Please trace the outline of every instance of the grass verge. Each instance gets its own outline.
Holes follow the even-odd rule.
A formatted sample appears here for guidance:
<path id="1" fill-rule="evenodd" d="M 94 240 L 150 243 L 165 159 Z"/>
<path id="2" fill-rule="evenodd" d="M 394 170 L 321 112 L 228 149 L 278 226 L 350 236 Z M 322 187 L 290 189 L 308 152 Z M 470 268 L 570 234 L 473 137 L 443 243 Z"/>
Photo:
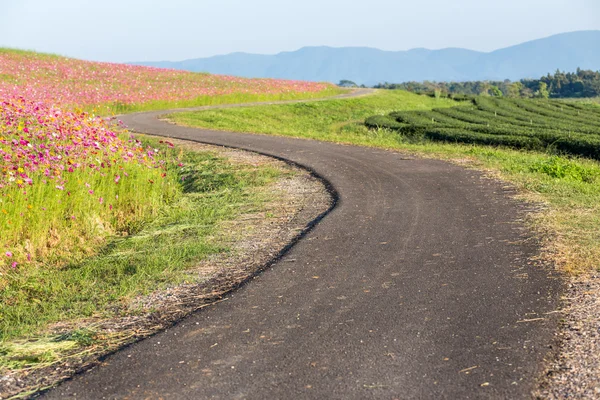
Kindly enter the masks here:
<path id="1" fill-rule="evenodd" d="M 348 135 L 349 130 L 354 129 L 357 122 L 362 122 L 365 118 L 375 113 L 383 115 L 396 110 L 399 105 L 406 110 L 428 110 L 434 107 L 450 107 L 457 104 L 451 100 L 441 99 L 437 100 L 429 97 L 414 95 L 406 91 L 379 91 L 375 94 L 356 98 L 331 100 L 318 102 L 260 106 L 222 110 L 210 110 L 199 112 L 187 112 L 174 114 L 170 117 L 174 122 L 184 125 L 209 127 L 215 129 L 274 134 L 296 137 L 303 137 L 322 140 L 346 142 L 363 145 L 369 143 L 369 138 L 362 135 Z"/>
<path id="2" fill-rule="evenodd" d="M 328 101 L 311 104 L 278 105 L 236 109 L 214 110 L 173 114 L 168 118 L 179 124 L 205 128 L 300 137 L 343 143 L 406 151 L 423 156 L 443 159 L 460 163 L 474 168 L 486 170 L 519 187 L 524 198 L 547 205 L 545 210 L 531 217 L 531 223 L 545 238 L 545 255 L 552 258 L 564 271 L 575 275 L 599 269 L 600 245 L 600 163 L 584 159 L 537 152 L 518 151 L 497 147 L 440 143 L 419 139 L 411 139 L 386 129 L 368 130 L 363 122 L 364 118 L 376 114 L 384 115 L 394 111 L 422 110 L 457 105 L 452 101 L 438 100 L 401 91 L 380 91 L 374 95 L 355 99 Z"/>
<path id="3" fill-rule="evenodd" d="M 179 192 L 174 200 L 160 209 L 155 218 L 144 223 L 137 232 L 126 236 L 112 236 L 94 256 L 57 265 L 38 264 L 15 272 L 0 295 L 0 372 L 13 371 L 30 371 L 51 365 L 67 355 L 71 357 L 93 352 L 127 340 L 119 334 L 97 333 L 87 321 L 98 321 L 129 316 L 148 311 L 146 305 L 132 306 L 133 300 L 175 286 L 199 284 L 206 278 L 198 274 L 190 274 L 189 269 L 212 255 L 229 251 L 229 244 L 219 232 L 223 223 L 234 219 L 241 214 L 258 211 L 270 198 L 262 188 L 292 172 L 268 165 L 255 166 L 250 163 L 233 163 L 211 152 L 184 151 L 180 155 L 185 166 L 178 171 Z"/>
<path id="4" fill-rule="evenodd" d="M 329 97 L 347 93 L 347 89 L 342 89 L 335 87 L 331 87 L 319 92 L 295 92 L 268 94 L 240 93 L 236 93 L 213 96 L 200 96 L 194 99 L 189 100 L 167 101 L 153 101 L 141 103 L 131 103 L 127 104 L 117 102 L 85 107 L 84 110 L 95 114 L 106 115 L 113 115 L 147 111 L 162 110 L 178 108 L 189 108 L 207 106 L 261 102 L 279 101 L 316 99 Z"/>

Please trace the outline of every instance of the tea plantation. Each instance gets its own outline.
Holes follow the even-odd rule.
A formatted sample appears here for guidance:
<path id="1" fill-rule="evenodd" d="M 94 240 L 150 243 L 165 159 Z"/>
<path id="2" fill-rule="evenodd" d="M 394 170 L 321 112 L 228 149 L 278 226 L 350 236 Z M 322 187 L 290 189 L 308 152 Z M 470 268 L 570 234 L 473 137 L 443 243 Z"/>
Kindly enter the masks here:
<path id="1" fill-rule="evenodd" d="M 600 107 L 585 104 L 571 103 L 555 100 L 529 99 L 512 99 L 478 96 L 467 100 L 463 106 L 434 109 L 430 111 L 410 111 L 394 112 L 384 116 L 378 115 L 367 118 L 365 124 L 371 128 L 388 128 L 408 137 L 425 138 L 438 141 L 506 146 L 520 149 L 550 151 L 566 154 L 587 157 L 600 160 Z"/>

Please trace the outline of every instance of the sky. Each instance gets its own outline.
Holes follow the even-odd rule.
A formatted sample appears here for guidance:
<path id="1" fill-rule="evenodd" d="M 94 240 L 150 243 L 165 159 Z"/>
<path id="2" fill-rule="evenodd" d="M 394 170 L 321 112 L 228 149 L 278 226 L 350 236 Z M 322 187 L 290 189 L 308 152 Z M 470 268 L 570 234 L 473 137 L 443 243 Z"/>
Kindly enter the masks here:
<path id="1" fill-rule="evenodd" d="M 117 62 L 138 61 L 184 60 L 241 51 L 250 53 L 273 54 L 283 51 L 293 51 L 305 46 L 365 46 L 388 50 L 405 50 L 422 47 L 432 49 L 459 47 L 482 51 L 490 51 L 559 33 L 581 30 L 600 30 L 600 0 L 300 0 L 10 0 L 0 0 L 0 46 L 54 53 L 88 60 Z"/>

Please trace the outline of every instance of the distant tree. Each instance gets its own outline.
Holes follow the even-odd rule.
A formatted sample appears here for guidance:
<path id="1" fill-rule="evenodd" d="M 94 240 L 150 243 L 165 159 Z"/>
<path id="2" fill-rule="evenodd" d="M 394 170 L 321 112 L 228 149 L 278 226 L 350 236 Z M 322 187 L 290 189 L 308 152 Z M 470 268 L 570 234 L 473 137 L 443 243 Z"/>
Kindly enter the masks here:
<path id="1" fill-rule="evenodd" d="M 526 98 L 530 98 L 534 97 L 534 93 L 533 90 L 528 87 L 523 87 L 520 92 L 520 97 Z"/>
<path id="2" fill-rule="evenodd" d="M 517 98 L 521 96 L 521 92 L 524 86 L 521 82 L 514 82 L 508 86 L 507 92 L 507 96 L 513 98 Z"/>
<path id="3" fill-rule="evenodd" d="M 503 95 L 502 91 L 496 86 L 492 85 L 489 90 L 489 94 L 494 97 L 502 97 Z"/>
<path id="4" fill-rule="evenodd" d="M 339 81 L 338 86 L 343 87 L 358 87 L 358 86 L 355 82 L 348 80 L 340 80 L 340 83 Z"/>
<path id="5" fill-rule="evenodd" d="M 548 74 L 538 79 L 524 79 L 518 82 L 511 82 L 510 80 L 498 81 L 437 82 L 428 81 L 418 82 L 390 83 L 386 82 L 377 85 L 376 88 L 391 89 L 401 89 L 420 94 L 426 94 L 434 97 L 437 90 L 441 90 L 441 97 L 456 95 L 488 95 L 495 96 L 499 94 L 494 87 L 500 90 L 504 96 L 515 98 L 519 97 L 528 98 L 534 97 L 551 98 L 571 98 L 594 97 L 600 96 L 600 71 L 584 70 L 578 68 L 576 72 L 567 73 L 556 70 L 554 74 Z"/>
<path id="6" fill-rule="evenodd" d="M 475 85 L 476 94 L 482 95 L 485 96 L 489 96 L 490 94 L 490 90 L 491 86 L 489 82 L 485 81 L 477 81 Z"/>
<path id="7" fill-rule="evenodd" d="M 549 98 L 550 93 L 549 93 L 548 89 L 548 85 L 544 82 L 540 81 L 539 84 L 538 89 L 535 93 L 535 97 L 539 98 L 543 98 L 545 99 Z"/>

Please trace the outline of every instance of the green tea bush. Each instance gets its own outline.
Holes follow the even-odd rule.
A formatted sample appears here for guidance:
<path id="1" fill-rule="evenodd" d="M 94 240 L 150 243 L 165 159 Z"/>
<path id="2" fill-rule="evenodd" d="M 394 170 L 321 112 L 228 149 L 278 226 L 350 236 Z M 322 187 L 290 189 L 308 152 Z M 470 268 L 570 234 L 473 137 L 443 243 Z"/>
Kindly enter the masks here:
<path id="1" fill-rule="evenodd" d="M 456 107 L 435 109 L 431 111 L 413 111 L 393 112 L 385 116 L 369 117 L 365 123 L 368 127 L 384 127 L 395 130 L 402 135 L 412 135 L 419 134 L 432 140 L 495 146 L 505 146 L 519 149 L 534 150 L 585 157 L 600 160 L 600 108 L 587 108 L 555 100 L 531 99 L 509 99 L 480 96 L 472 99 L 472 104 Z"/>

